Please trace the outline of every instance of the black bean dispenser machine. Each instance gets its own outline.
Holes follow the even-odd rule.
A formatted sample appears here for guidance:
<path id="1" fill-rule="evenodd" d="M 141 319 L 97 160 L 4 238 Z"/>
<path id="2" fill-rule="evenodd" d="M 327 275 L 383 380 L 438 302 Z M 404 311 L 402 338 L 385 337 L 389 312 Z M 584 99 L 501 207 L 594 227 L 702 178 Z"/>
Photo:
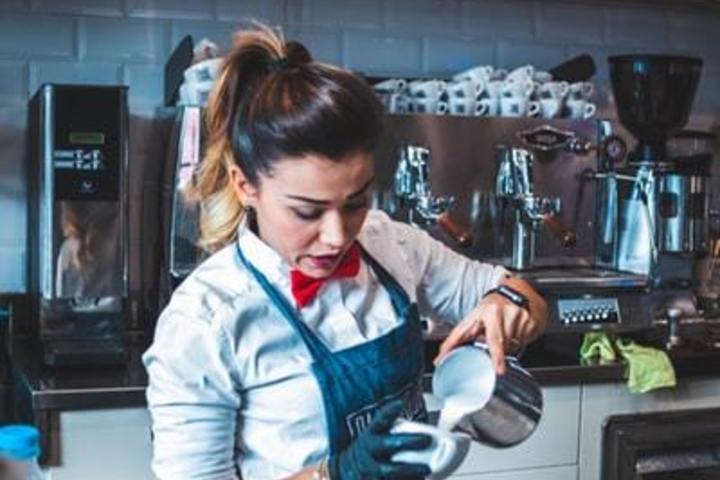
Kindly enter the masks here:
<path id="1" fill-rule="evenodd" d="M 41 346 L 44 363 L 53 366 L 118 364 L 124 359 L 126 324 L 128 317 L 128 192 L 127 184 L 129 114 L 127 104 L 127 87 L 43 84 L 30 101 L 30 164 L 28 237 L 29 265 L 29 288 L 32 306 L 31 331 Z"/>

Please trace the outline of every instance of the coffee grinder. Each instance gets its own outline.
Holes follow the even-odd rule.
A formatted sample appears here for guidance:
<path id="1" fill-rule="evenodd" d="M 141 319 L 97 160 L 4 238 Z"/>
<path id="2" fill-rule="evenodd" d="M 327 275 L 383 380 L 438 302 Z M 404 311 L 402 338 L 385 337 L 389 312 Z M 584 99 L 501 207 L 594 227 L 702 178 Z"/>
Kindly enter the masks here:
<path id="1" fill-rule="evenodd" d="M 128 157 L 128 127 L 127 86 L 45 85 L 32 98 L 29 105 L 30 145 L 28 248 L 30 255 L 28 278 L 31 303 L 31 333 L 41 347 L 44 364 L 54 366 L 113 364 L 124 360 L 128 299 L 128 196 L 127 179 Z"/>
<path id="2" fill-rule="evenodd" d="M 702 60 L 690 57 L 659 55 L 623 55 L 609 57 L 611 83 L 620 122 L 638 141 L 623 165 L 608 165 L 606 172 L 599 172 L 602 216 L 597 238 L 598 264 L 650 277 L 656 287 L 687 288 L 691 285 L 694 255 L 707 249 L 708 231 L 708 179 L 705 175 L 677 167 L 667 152 L 666 143 L 686 125 L 696 91 L 702 66 Z"/>

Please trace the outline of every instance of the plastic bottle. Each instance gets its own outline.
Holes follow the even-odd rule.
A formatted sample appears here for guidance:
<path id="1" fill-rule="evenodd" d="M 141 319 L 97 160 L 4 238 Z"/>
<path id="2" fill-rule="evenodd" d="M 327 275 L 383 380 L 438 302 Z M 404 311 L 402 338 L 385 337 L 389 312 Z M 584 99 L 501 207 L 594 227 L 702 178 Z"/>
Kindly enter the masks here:
<path id="1" fill-rule="evenodd" d="M 26 425 L 12 425 L 0 427 L 0 464 L 2 480 L 45 480 L 45 476 L 37 463 L 40 451 L 39 444 L 39 432 L 34 426 Z"/>

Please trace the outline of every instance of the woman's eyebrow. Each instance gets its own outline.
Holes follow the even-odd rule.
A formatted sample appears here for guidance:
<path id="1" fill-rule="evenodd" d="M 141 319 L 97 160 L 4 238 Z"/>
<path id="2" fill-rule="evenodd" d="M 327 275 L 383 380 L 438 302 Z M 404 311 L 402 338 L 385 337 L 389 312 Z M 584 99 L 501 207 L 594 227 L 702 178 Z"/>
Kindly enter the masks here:
<path id="1" fill-rule="evenodd" d="M 319 205 L 326 205 L 330 203 L 329 201 L 325 200 L 318 199 L 297 195 L 287 194 L 286 197 L 295 200 L 303 201 L 304 202 Z M 359 189 L 355 192 L 350 194 L 347 198 L 351 199 L 360 195 L 364 193 L 370 186 L 375 180 L 375 176 L 373 176 Z"/>

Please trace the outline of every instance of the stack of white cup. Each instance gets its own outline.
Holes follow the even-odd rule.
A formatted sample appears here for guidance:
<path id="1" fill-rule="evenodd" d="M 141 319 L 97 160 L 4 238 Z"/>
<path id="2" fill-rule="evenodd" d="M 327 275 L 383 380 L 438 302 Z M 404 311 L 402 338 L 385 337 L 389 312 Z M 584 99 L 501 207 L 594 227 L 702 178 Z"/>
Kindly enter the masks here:
<path id="1" fill-rule="evenodd" d="M 407 89 L 410 99 L 409 103 L 411 112 L 425 114 L 446 114 L 449 110 L 448 102 L 445 100 L 448 83 L 439 79 L 430 79 L 428 80 L 416 80 L 409 83 Z"/>
<path id="2" fill-rule="evenodd" d="M 481 65 L 457 73 L 448 81 L 441 79 L 425 79 L 408 82 L 401 78 L 393 78 L 374 85 L 375 90 L 388 111 L 392 113 L 412 113 L 469 116 L 490 116 L 588 119 L 595 115 L 597 108 L 590 100 L 594 92 L 593 84 L 588 82 L 569 83 L 564 81 L 555 81 L 549 72 L 535 69 L 531 64 L 508 71 L 487 65 Z"/>

